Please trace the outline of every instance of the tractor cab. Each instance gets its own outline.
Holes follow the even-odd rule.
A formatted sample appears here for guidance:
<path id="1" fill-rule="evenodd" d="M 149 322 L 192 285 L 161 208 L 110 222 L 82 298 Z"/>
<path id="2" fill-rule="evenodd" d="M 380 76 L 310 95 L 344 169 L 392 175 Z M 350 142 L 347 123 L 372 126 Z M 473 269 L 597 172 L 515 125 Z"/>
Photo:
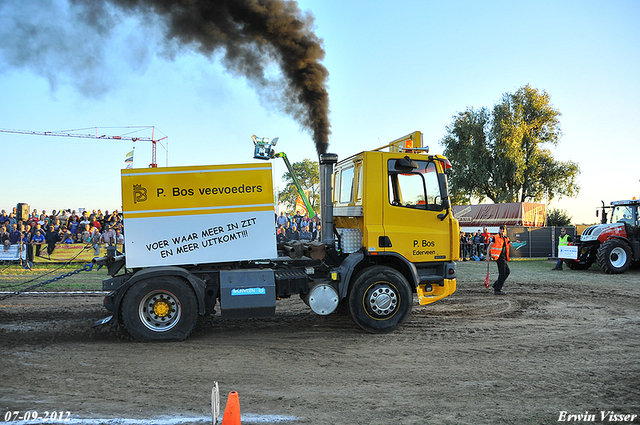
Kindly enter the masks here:
<path id="1" fill-rule="evenodd" d="M 637 228 L 639 224 L 639 215 L 640 201 L 634 200 L 629 201 L 620 201 L 612 202 L 613 209 L 611 213 L 611 223 L 624 223 Z"/>

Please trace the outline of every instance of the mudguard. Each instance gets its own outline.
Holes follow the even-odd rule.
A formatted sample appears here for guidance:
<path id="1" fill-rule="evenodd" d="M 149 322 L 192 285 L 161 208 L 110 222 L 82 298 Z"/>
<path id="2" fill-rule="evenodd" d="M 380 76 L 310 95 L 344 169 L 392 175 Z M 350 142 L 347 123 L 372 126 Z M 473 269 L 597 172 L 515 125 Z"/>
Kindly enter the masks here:
<path id="1" fill-rule="evenodd" d="M 179 277 L 187 281 L 193 289 L 198 303 L 198 315 L 204 315 L 206 311 L 205 298 L 205 282 L 183 268 L 174 266 L 161 266 L 143 269 L 132 275 L 125 275 L 119 276 L 103 281 L 103 290 L 112 290 L 105 298 L 105 307 L 116 316 L 123 298 L 128 289 L 136 283 L 143 280 L 161 276 L 174 276 Z"/>

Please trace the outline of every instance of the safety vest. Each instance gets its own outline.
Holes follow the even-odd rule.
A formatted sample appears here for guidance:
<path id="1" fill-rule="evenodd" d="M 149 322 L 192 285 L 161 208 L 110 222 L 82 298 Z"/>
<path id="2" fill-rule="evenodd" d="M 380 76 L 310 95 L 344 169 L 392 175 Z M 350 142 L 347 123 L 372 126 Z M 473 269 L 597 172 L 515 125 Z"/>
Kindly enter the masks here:
<path id="1" fill-rule="evenodd" d="M 559 238 L 559 244 L 557 245 L 564 246 L 568 245 L 569 234 L 565 234 L 565 235 Z"/>
<path id="2" fill-rule="evenodd" d="M 490 250 L 491 257 L 494 261 L 498 259 L 502 251 L 504 245 L 506 245 L 506 260 L 509 261 L 509 251 L 508 246 L 510 242 L 509 238 L 505 236 L 503 239 L 499 234 L 494 237 L 494 243 L 491 245 Z"/>

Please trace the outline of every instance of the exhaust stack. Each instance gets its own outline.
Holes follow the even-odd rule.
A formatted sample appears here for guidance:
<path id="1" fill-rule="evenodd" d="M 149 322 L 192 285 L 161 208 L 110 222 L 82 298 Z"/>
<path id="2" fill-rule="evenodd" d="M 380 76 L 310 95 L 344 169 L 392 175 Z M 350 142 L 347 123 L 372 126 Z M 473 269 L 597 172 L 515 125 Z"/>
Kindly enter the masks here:
<path id="1" fill-rule="evenodd" d="M 338 160 L 337 154 L 327 153 L 320 155 L 319 160 L 320 167 L 319 168 L 321 191 L 321 222 L 323 243 L 330 247 L 335 247 L 335 242 L 333 224 L 332 180 L 333 168 Z"/>

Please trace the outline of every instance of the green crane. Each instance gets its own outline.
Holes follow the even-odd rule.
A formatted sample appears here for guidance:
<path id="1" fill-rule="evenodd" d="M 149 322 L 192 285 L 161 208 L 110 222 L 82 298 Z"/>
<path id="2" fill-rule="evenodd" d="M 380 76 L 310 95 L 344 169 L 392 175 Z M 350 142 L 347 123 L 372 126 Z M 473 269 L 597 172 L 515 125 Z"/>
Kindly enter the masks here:
<path id="1" fill-rule="evenodd" d="M 254 159 L 269 160 L 273 158 L 282 158 L 284 161 L 291 175 L 298 192 L 307 210 L 309 217 L 311 218 L 315 217 L 315 213 L 308 199 L 300 185 L 296 175 L 286 154 L 283 152 L 276 153 L 274 148 L 278 141 L 278 137 L 274 138 L 270 142 L 268 138 L 260 138 L 252 134 L 252 138 L 254 143 Z"/>

